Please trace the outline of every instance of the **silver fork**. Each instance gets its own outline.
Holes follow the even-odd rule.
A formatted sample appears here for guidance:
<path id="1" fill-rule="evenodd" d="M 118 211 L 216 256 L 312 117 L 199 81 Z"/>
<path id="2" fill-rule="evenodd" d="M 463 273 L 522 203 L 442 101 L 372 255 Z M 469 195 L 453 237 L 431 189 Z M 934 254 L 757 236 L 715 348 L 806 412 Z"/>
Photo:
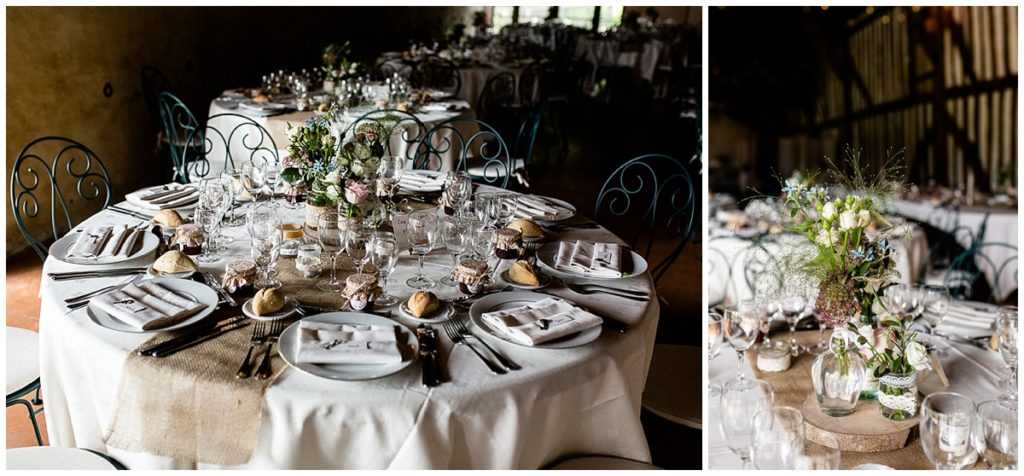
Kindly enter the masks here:
<path id="1" fill-rule="evenodd" d="M 490 346 L 482 339 L 471 333 L 462 320 L 458 319 L 451 319 L 450 322 L 453 322 L 455 329 L 464 337 L 473 337 L 480 343 L 508 370 L 519 370 L 522 368 L 519 365 L 502 355 Z"/>
<path id="2" fill-rule="evenodd" d="M 504 374 L 508 372 L 505 369 L 498 366 L 486 358 L 474 347 L 467 341 L 466 341 L 464 336 L 458 332 L 453 323 L 449 320 L 442 323 L 444 329 L 446 334 L 453 343 L 457 345 L 463 343 L 471 349 L 488 367 L 492 373 L 499 374 Z"/>
<path id="3" fill-rule="evenodd" d="M 267 325 L 263 322 L 258 322 L 253 328 L 250 346 L 244 361 L 239 368 L 236 374 L 236 378 L 243 379 L 250 377 L 252 370 L 253 362 L 251 361 L 252 353 L 256 346 L 261 345 L 266 342 L 267 336 L 266 329 Z"/>
<path id="4" fill-rule="evenodd" d="M 273 344 L 277 342 L 281 333 L 284 329 L 284 321 L 282 320 L 272 321 L 270 325 L 270 329 L 267 341 L 267 347 L 262 360 L 255 376 L 260 380 L 266 380 L 271 374 L 271 352 Z"/>

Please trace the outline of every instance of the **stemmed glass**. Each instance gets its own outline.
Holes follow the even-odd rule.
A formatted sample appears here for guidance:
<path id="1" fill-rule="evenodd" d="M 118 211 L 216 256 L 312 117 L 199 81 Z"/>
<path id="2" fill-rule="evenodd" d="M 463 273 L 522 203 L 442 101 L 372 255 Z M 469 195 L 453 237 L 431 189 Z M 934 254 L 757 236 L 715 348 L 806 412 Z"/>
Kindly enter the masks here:
<path id="1" fill-rule="evenodd" d="M 477 193 L 474 199 L 474 211 L 476 218 L 485 224 L 491 226 L 495 225 L 497 221 L 497 217 L 494 211 L 494 193 L 490 192 L 483 192 L 481 193 Z"/>
<path id="2" fill-rule="evenodd" d="M 210 235 L 210 252 L 218 252 L 220 249 L 219 242 L 223 240 L 221 236 L 221 226 L 224 215 L 230 207 L 230 193 L 221 179 L 217 178 L 206 178 L 201 181 L 199 185 L 199 206 L 204 206 L 208 208 L 213 208 L 217 210 L 219 218 L 208 231 L 208 235 Z"/>
<path id="3" fill-rule="evenodd" d="M 332 261 L 331 279 L 318 282 L 317 287 L 324 291 L 341 291 L 344 285 L 337 279 L 337 259 L 344 248 L 344 230 L 340 225 L 346 218 L 337 212 L 331 211 L 322 213 L 318 218 L 317 229 L 317 237 L 323 251 L 330 254 Z"/>
<path id="4" fill-rule="evenodd" d="M 974 432 L 974 447 L 989 468 L 996 470 L 1018 469 L 1018 411 L 1016 406 L 1006 401 L 995 400 L 981 403 L 977 408 L 977 417 Z"/>
<path id="5" fill-rule="evenodd" d="M 756 339 L 760 325 L 758 317 L 755 311 L 749 310 L 726 310 L 725 313 L 723 323 L 725 330 L 725 335 L 730 345 L 737 351 L 738 357 L 738 363 L 737 376 L 734 380 L 744 380 L 745 376 L 743 371 L 745 351 L 752 346 Z"/>
<path id="6" fill-rule="evenodd" d="M 468 172 L 462 171 L 451 171 L 446 178 L 445 189 L 452 203 L 450 205 L 454 210 L 456 215 L 460 215 L 465 208 L 465 204 L 471 199 L 473 190 L 471 177 Z"/>
<path id="7" fill-rule="evenodd" d="M 251 162 L 246 162 L 242 164 L 241 170 L 243 187 L 250 195 L 254 203 L 258 202 L 261 191 L 265 183 L 265 176 L 263 170 Z"/>
<path id="8" fill-rule="evenodd" d="M 1018 310 L 1016 306 L 1001 306 L 997 312 L 996 332 L 998 336 L 998 348 L 1008 370 L 1008 378 L 999 382 L 1006 387 L 1007 393 L 1003 398 L 1012 402 L 1015 406 L 1018 399 L 1017 386 L 1018 371 L 1017 367 L 1018 343 Z"/>
<path id="9" fill-rule="evenodd" d="M 720 428 L 721 434 L 730 448 L 743 461 L 743 469 L 748 469 L 751 461 L 751 447 L 753 442 L 754 428 L 754 418 L 759 412 L 772 406 L 774 399 L 774 393 L 771 385 L 764 381 L 751 379 L 733 379 L 726 383 L 723 389 L 720 401 Z"/>
<path id="10" fill-rule="evenodd" d="M 498 222 L 503 227 L 508 226 L 515 215 L 518 205 L 518 194 L 511 192 L 500 192 L 493 197 L 493 210 Z"/>
<path id="11" fill-rule="evenodd" d="M 260 269 L 260 278 L 256 285 L 258 287 L 279 287 L 281 282 L 268 279 L 268 268 L 275 260 L 280 247 L 281 237 L 279 228 L 281 224 L 281 220 L 277 214 L 276 210 L 271 204 L 256 204 L 247 212 L 246 219 L 247 230 L 252 241 L 250 250 L 253 258 Z"/>
<path id="12" fill-rule="evenodd" d="M 916 286 L 908 284 L 898 284 L 890 287 L 884 293 L 883 300 L 889 312 L 899 315 L 905 320 L 912 319 L 920 310 L 922 302 L 921 298 L 922 294 Z"/>
<path id="13" fill-rule="evenodd" d="M 957 393 L 947 392 L 937 392 L 929 395 L 922 401 L 919 428 L 920 437 L 925 454 L 937 470 L 959 470 L 976 457 L 976 451 L 972 442 L 972 431 L 976 415 L 974 402 L 969 398 Z"/>
<path id="14" fill-rule="evenodd" d="M 276 162 L 268 161 L 263 165 L 262 174 L 269 191 L 269 200 L 273 203 L 278 186 L 281 181 L 282 166 Z"/>
<path id="15" fill-rule="evenodd" d="M 708 361 L 712 360 L 718 356 L 724 340 L 723 323 L 723 316 L 717 312 L 711 311 L 708 314 L 708 332 L 707 336 L 708 354 Z M 709 382 L 709 394 L 714 397 L 721 396 L 721 386 Z"/>
<path id="16" fill-rule="evenodd" d="M 467 244 L 466 230 L 465 223 L 459 218 L 455 216 L 446 217 L 442 220 L 441 227 L 441 237 L 447 249 L 452 254 L 452 271 L 457 265 L 457 261 L 460 255 L 466 250 Z M 441 279 L 441 283 L 448 286 L 454 286 L 458 284 L 453 280 L 450 274 Z"/>
<path id="17" fill-rule="evenodd" d="M 225 169 L 222 173 L 221 177 L 229 191 L 229 196 L 231 204 L 231 214 L 224 224 L 230 227 L 239 226 L 245 223 L 244 218 L 239 216 L 235 213 L 236 208 L 234 205 L 240 198 L 243 187 L 242 183 L 243 181 L 241 169 L 233 168 L 231 169 Z"/>
<path id="18" fill-rule="evenodd" d="M 803 349 L 797 343 L 795 336 L 796 327 L 799 322 L 804 316 L 805 302 L 804 297 L 799 295 L 789 295 L 783 299 L 780 307 L 783 315 L 789 327 L 790 333 L 790 352 L 793 357 L 798 356 Z"/>
<path id="19" fill-rule="evenodd" d="M 205 233 L 205 237 L 202 248 L 203 253 L 196 257 L 196 260 L 203 263 L 211 263 L 216 262 L 222 259 L 220 256 L 212 252 L 213 240 L 217 227 L 222 217 L 221 212 L 221 208 L 217 205 L 205 203 L 196 208 L 194 214 L 196 224 L 202 226 Z"/>
<path id="20" fill-rule="evenodd" d="M 753 423 L 754 429 L 751 450 L 751 458 L 755 467 L 764 470 L 773 470 L 794 469 L 796 460 L 803 452 L 804 446 L 804 419 L 801 411 L 797 408 L 786 406 L 777 406 L 762 410 L 754 416 Z"/>
<path id="21" fill-rule="evenodd" d="M 254 285 L 258 288 L 278 288 L 282 286 L 281 281 L 271 276 L 270 271 L 270 266 L 275 263 L 279 256 L 282 237 L 280 233 L 274 233 L 265 239 L 253 239 L 250 249 L 251 256 L 260 270 L 260 277 Z"/>
<path id="22" fill-rule="evenodd" d="M 357 267 L 357 272 L 362 274 L 366 263 L 370 260 L 370 242 L 372 237 L 368 232 L 352 230 L 345 231 L 345 251 L 348 256 Z"/>
<path id="23" fill-rule="evenodd" d="M 381 278 L 381 283 L 382 293 L 374 303 L 377 305 L 386 307 L 398 303 L 398 298 L 387 293 L 387 286 L 388 278 L 395 267 L 398 259 L 398 249 L 394 233 L 381 231 L 373 233 L 371 241 L 370 255 L 372 264 L 376 267 Z"/>
<path id="24" fill-rule="evenodd" d="M 770 338 L 770 332 L 772 324 L 777 314 L 779 314 L 781 310 L 781 306 L 776 302 L 768 302 L 764 308 L 763 318 L 764 324 L 763 329 L 764 337 L 762 341 L 762 347 L 771 348 L 772 346 Z"/>
<path id="25" fill-rule="evenodd" d="M 820 313 L 815 310 L 812 313 L 817 323 L 819 332 L 818 337 L 818 343 L 812 348 L 808 349 L 808 352 L 817 355 L 822 353 L 830 347 L 824 338 L 824 331 L 828 325 Z"/>
<path id="26" fill-rule="evenodd" d="M 378 177 L 390 204 L 394 204 L 395 189 L 398 188 L 398 181 L 402 179 L 402 174 L 405 170 L 405 159 L 396 155 L 386 155 L 380 158 L 380 165 L 377 166 L 377 177 Z"/>
<path id="27" fill-rule="evenodd" d="M 425 255 L 430 252 L 437 237 L 437 231 L 438 223 L 437 216 L 433 210 L 412 213 L 408 221 L 407 234 L 413 251 L 418 257 L 418 274 L 408 279 L 405 284 L 416 289 L 429 289 L 436 286 L 436 282 L 423 273 L 423 262 Z"/>
<path id="28" fill-rule="evenodd" d="M 922 290 L 923 312 L 933 319 L 928 319 L 928 332 L 931 333 L 934 329 L 940 325 L 948 311 L 951 304 L 952 298 L 948 288 L 944 286 L 934 285 L 925 285 Z"/>

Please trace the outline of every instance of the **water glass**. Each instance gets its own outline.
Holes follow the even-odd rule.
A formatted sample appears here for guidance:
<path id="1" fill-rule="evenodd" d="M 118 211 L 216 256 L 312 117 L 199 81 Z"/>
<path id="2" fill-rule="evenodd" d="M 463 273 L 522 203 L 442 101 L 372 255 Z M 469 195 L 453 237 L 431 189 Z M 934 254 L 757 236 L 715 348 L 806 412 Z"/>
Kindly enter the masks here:
<path id="1" fill-rule="evenodd" d="M 306 243 L 299 246 L 296 258 L 296 269 L 306 278 L 314 278 L 319 276 L 322 267 L 321 248 L 319 244 L 315 243 Z"/>
<path id="2" fill-rule="evenodd" d="M 796 326 L 803 317 L 806 303 L 804 297 L 799 295 L 790 295 L 783 299 L 780 306 L 781 310 L 790 330 L 790 352 L 793 357 L 798 356 L 801 352 L 801 347 L 797 344 L 795 336 Z"/>
<path id="3" fill-rule="evenodd" d="M 246 225 L 249 236 L 254 240 L 262 241 L 268 239 L 273 235 L 278 234 L 281 221 L 277 213 L 275 208 L 268 204 L 254 204 L 246 214 Z"/>
<path id="4" fill-rule="evenodd" d="M 1008 378 L 1001 381 L 1007 392 L 1004 398 L 1011 401 L 1015 404 L 1018 399 L 1017 384 L 1018 370 L 1017 366 L 1018 344 L 1018 310 L 1016 306 L 1002 306 L 997 310 L 996 331 L 998 338 L 998 348 L 1008 370 Z"/>
<path id="5" fill-rule="evenodd" d="M 221 219 L 220 208 L 204 206 L 199 206 L 194 210 L 195 223 L 203 227 L 204 233 L 204 240 L 202 248 L 202 254 L 196 257 L 196 260 L 203 263 L 211 263 L 216 262 L 222 259 L 220 256 L 212 252 L 212 245 L 213 237 L 219 224 Z"/>
<path id="6" fill-rule="evenodd" d="M 447 216 L 442 220 L 441 227 L 441 238 L 447 249 L 452 254 L 452 271 L 457 265 L 457 261 L 459 257 L 467 249 L 467 243 L 466 230 L 464 221 L 455 216 Z M 442 279 L 440 283 L 450 286 L 457 286 L 450 274 Z"/>
<path id="7" fill-rule="evenodd" d="M 384 231 L 378 231 L 373 234 L 371 241 L 371 262 L 377 269 L 381 279 L 382 294 L 375 300 L 375 304 L 381 306 L 388 306 L 398 303 L 398 298 L 387 293 L 387 286 L 388 278 L 393 271 L 398 259 L 398 249 L 395 237 L 393 233 Z"/>
<path id="8" fill-rule="evenodd" d="M 408 219 L 407 234 L 413 251 L 418 257 L 418 271 L 417 275 L 408 279 L 405 284 L 416 289 L 429 289 L 436 286 L 436 282 L 423 273 L 423 262 L 425 255 L 431 251 L 437 238 L 438 218 L 434 210 L 414 212 Z"/>
<path id="9" fill-rule="evenodd" d="M 708 349 L 708 359 L 711 360 L 718 356 L 722 345 L 724 341 L 723 324 L 723 316 L 717 312 L 712 311 L 708 313 L 708 335 L 707 339 Z"/>
<path id="10" fill-rule="evenodd" d="M 337 277 L 337 259 L 344 248 L 344 229 L 339 225 L 347 218 L 336 212 L 331 211 L 322 213 L 318 218 L 317 231 L 318 241 L 322 250 L 328 253 L 331 257 L 332 266 L 330 279 L 320 281 L 316 286 L 323 291 L 341 291 L 344 287 Z"/>
<path id="11" fill-rule="evenodd" d="M 938 285 L 927 285 L 922 288 L 923 296 L 923 316 L 928 322 L 930 328 L 929 332 L 933 331 L 943 320 L 949 309 L 952 299 L 950 291 L 947 287 Z"/>
<path id="12" fill-rule="evenodd" d="M 281 182 L 282 166 L 276 161 L 267 160 L 263 165 L 262 170 L 262 174 L 270 193 L 270 201 L 273 202 L 278 186 Z"/>
<path id="13" fill-rule="evenodd" d="M 978 453 L 989 468 L 997 470 L 1017 469 L 1018 463 L 1018 410 L 1015 404 L 1005 400 L 996 400 L 980 403 L 977 408 L 977 417 L 974 432 L 974 445 Z"/>
<path id="14" fill-rule="evenodd" d="M 513 192 L 500 192 L 495 195 L 493 203 L 493 209 L 498 222 L 502 227 L 506 227 L 511 223 L 512 219 L 515 215 L 518 205 L 518 194 Z"/>
<path id="15" fill-rule="evenodd" d="M 254 286 L 258 288 L 278 288 L 282 286 L 281 281 L 270 276 L 269 271 L 270 267 L 275 263 L 279 256 L 282 239 L 280 234 L 275 233 L 264 239 L 253 239 L 250 248 L 251 257 L 258 266 L 260 276 Z"/>
<path id="16" fill-rule="evenodd" d="M 938 392 L 928 395 L 922 402 L 919 430 L 922 446 L 927 457 L 938 470 L 959 470 L 976 457 L 976 451 L 972 442 L 972 431 L 976 415 L 974 402 L 969 398 L 956 393 L 946 392 Z"/>
<path id="17" fill-rule="evenodd" d="M 222 180 L 229 192 L 230 209 L 231 213 L 230 217 L 225 221 L 225 225 L 230 227 L 244 225 L 244 218 L 237 216 L 235 204 L 240 198 L 244 188 L 242 184 L 242 174 L 241 169 L 233 168 L 224 170 L 221 175 Z"/>
<path id="18" fill-rule="evenodd" d="M 773 405 L 774 393 L 771 385 L 764 381 L 751 379 L 733 379 L 726 383 L 723 388 L 720 400 L 720 410 L 719 429 L 723 438 L 734 453 L 742 459 L 744 469 L 748 469 L 751 461 L 751 448 L 753 443 L 754 429 L 754 416 Z"/>
<path id="19" fill-rule="evenodd" d="M 765 409 L 755 415 L 753 421 L 754 430 L 751 448 L 751 458 L 754 465 L 757 469 L 768 470 L 775 470 L 794 469 L 797 458 L 804 452 L 804 419 L 801 411 L 797 408 L 786 406 L 777 406 Z"/>
<path id="20" fill-rule="evenodd" d="M 258 166 L 250 161 L 242 164 L 241 169 L 241 181 L 245 190 L 251 196 L 254 203 L 258 201 L 260 193 L 265 183 L 265 178 L 264 171 Z"/>
<path id="21" fill-rule="evenodd" d="M 752 346 L 756 340 L 760 324 L 756 311 L 750 310 L 726 310 L 723 321 L 724 333 L 729 344 L 737 351 L 738 357 L 738 374 L 735 380 L 744 380 L 745 378 L 743 371 L 744 365 L 744 358 L 746 350 Z"/>
<path id="22" fill-rule="evenodd" d="M 345 251 L 352 262 L 356 265 L 358 273 L 362 273 L 366 263 L 370 260 L 369 250 L 370 246 L 371 234 L 365 231 L 351 230 L 345 231 Z"/>

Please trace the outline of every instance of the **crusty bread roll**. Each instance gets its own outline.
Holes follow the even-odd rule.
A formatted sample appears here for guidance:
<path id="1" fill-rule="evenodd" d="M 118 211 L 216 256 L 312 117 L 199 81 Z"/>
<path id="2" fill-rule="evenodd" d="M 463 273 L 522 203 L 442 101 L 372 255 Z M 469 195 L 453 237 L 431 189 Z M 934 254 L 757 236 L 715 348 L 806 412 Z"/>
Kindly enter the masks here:
<path id="1" fill-rule="evenodd" d="M 531 239 L 536 238 L 543 238 L 544 236 L 543 232 L 537 224 L 531 220 L 527 219 L 520 219 L 511 223 L 508 227 L 519 231 L 522 233 L 522 237 Z"/>
<path id="2" fill-rule="evenodd" d="M 153 224 L 169 228 L 176 228 L 184 224 L 186 222 L 177 211 L 170 209 L 163 209 L 151 220 Z"/>
<path id="3" fill-rule="evenodd" d="M 275 288 L 265 288 L 258 291 L 254 297 L 251 305 L 254 313 L 261 316 L 274 313 L 284 308 L 285 304 L 285 296 Z"/>
<path id="4" fill-rule="evenodd" d="M 508 271 L 509 276 L 513 282 L 520 284 L 532 286 L 539 286 L 540 282 L 532 265 L 526 261 L 520 260 L 513 264 Z"/>
<path id="5" fill-rule="evenodd" d="M 152 268 L 161 273 L 175 274 L 195 271 L 197 267 L 196 263 L 188 256 L 178 250 L 172 250 L 165 253 L 156 260 Z"/>
<path id="6" fill-rule="evenodd" d="M 428 291 L 416 291 L 409 300 L 408 305 L 409 310 L 417 317 L 422 317 L 430 314 L 436 311 L 440 306 L 440 302 L 436 295 Z"/>

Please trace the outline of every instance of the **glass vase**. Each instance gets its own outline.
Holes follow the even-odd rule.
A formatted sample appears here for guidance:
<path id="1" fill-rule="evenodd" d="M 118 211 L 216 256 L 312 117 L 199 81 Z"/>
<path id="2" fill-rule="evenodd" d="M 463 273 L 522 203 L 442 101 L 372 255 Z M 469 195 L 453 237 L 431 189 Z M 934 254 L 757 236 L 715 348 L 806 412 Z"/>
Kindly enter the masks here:
<path id="1" fill-rule="evenodd" d="M 883 416 L 891 420 L 900 421 L 911 418 L 916 414 L 917 406 L 917 371 L 912 371 L 908 373 L 889 373 L 879 378 L 879 387 L 878 398 L 880 411 Z"/>
<path id="2" fill-rule="evenodd" d="M 877 398 L 879 387 L 879 378 L 875 376 L 875 371 L 878 365 L 873 365 L 866 369 L 863 386 L 860 395 L 860 400 L 874 400 Z"/>
<path id="3" fill-rule="evenodd" d="M 853 338 L 845 328 L 838 327 L 833 330 L 828 350 L 819 355 L 814 361 L 811 371 L 812 380 L 817 400 L 823 413 L 832 416 L 844 416 L 852 413 L 860 397 L 866 372 L 864 361 L 851 343 Z"/>

